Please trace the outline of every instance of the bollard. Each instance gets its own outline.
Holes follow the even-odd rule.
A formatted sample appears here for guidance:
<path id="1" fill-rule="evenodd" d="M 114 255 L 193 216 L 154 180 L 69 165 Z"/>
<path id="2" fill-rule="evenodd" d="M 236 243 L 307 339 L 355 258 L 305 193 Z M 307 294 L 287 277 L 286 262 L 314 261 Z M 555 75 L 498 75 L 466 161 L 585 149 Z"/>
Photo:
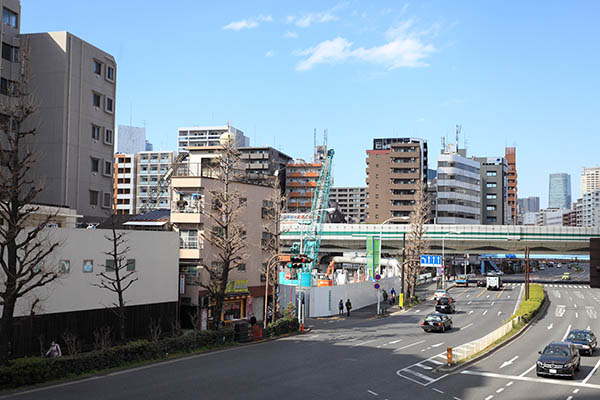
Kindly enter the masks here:
<path id="1" fill-rule="evenodd" d="M 450 366 L 452 365 L 453 353 L 452 347 L 448 347 L 447 350 L 447 362 L 448 366 Z"/>
<path id="2" fill-rule="evenodd" d="M 302 323 L 301 326 L 301 332 L 304 332 L 304 323 Z"/>

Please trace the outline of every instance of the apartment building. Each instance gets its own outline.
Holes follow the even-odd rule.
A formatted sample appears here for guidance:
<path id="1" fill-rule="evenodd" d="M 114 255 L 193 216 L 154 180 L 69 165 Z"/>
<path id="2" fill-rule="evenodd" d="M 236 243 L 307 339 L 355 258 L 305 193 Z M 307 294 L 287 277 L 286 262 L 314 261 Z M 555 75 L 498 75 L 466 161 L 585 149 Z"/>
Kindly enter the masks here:
<path id="1" fill-rule="evenodd" d="M 563 214 L 563 226 L 582 227 L 583 225 L 583 203 L 582 199 L 579 199 L 575 202 L 574 202 L 571 210 Z"/>
<path id="2" fill-rule="evenodd" d="M 136 165 L 135 169 L 136 175 L 136 213 L 143 212 L 154 209 L 169 209 L 171 201 L 171 193 L 167 185 L 160 185 L 161 179 L 167 172 L 174 160 L 175 152 L 169 151 L 145 151 L 136 154 Z"/>
<path id="3" fill-rule="evenodd" d="M 219 262 L 218 250 L 202 238 L 203 232 L 210 232 L 213 228 L 212 221 L 200 212 L 213 204 L 211 192 L 220 188 L 220 181 L 214 177 L 214 171 L 210 169 L 203 148 L 189 148 L 190 156 L 187 161 L 189 168 L 175 168 L 171 182 L 173 201 L 171 207 L 171 223 L 179 233 L 180 239 L 180 273 L 185 276 L 185 292 L 182 296 L 182 315 L 194 308 L 200 307 L 202 314 L 202 328 L 206 328 L 211 316 L 209 311 L 211 306 L 207 291 L 197 284 L 199 280 L 206 282 L 208 278 L 204 266 Z M 269 238 L 264 228 L 264 224 L 269 222 L 263 219 L 265 202 L 272 194 L 272 188 L 268 186 L 256 185 L 240 182 L 233 182 L 233 189 L 241 193 L 243 211 L 240 215 L 240 222 L 244 225 L 248 241 L 246 261 L 230 274 L 230 284 L 232 290 L 228 290 L 222 317 L 227 321 L 235 319 L 248 318 L 253 314 L 261 321 L 263 314 L 265 282 L 264 270 L 270 254 L 262 250 L 263 241 Z"/>
<path id="4" fill-rule="evenodd" d="M 136 214 L 136 158 L 135 154 L 115 154 L 114 159 L 115 159 L 113 185 L 113 209 L 116 214 Z"/>
<path id="5" fill-rule="evenodd" d="M 367 223 L 380 223 L 392 217 L 406 217 L 406 220 L 397 219 L 396 223 L 408 223 L 408 217 L 412 211 L 415 198 L 415 191 L 419 185 L 425 185 L 427 181 L 428 154 L 427 141 L 419 138 L 375 138 L 373 142 L 373 150 L 367 150 L 366 170 L 367 198 Z"/>
<path id="6" fill-rule="evenodd" d="M 508 164 L 507 189 L 507 197 L 508 207 L 510 207 L 510 220 L 506 222 L 509 224 L 516 224 L 518 217 L 518 210 L 517 206 L 518 192 L 517 185 L 518 177 L 516 163 L 516 147 L 505 147 L 505 158 Z"/>
<path id="7" fill-rule="evenodd" d="M 480 163 L 466 157 L 466 150 L 456 148 L 456 145 L 451 144 L 446 147 L 438 157 L 437 182 L 437 194 L 438 192 L 436 219 L 438 224 L 481 224 L 481 186 Z M 485 190 L 492 190 L 497 189 L 498 183 L 490 179 L 486 184 Z"/>
<path id="8" fill-rule="evenodd" d="M 488 225 L 503 225 L 508 223 L 511 219 L 511 214 L 512 210 L 508 205 L 507 191 L 508 163 L 504 157 L 473 157 L 472 159 L 480 163 L 481 201 L 481 224 Z"/>
<path id="9" fill-rule="evenodd" d="M 540 209 L 540 198 L 536 196 L 531 196 L 526 198 L 521 198 L 517 200 L 518 208 L 519 213 L 523 214 L 529 212 L 538 212 Z"/>
<path id="10" fill-rule="evenodd" d="M 323 164 L 321 163 L 309 163 L 299 159 L 294 162 L 287 165 L 286 170 L 286 180 L 287 212 L 294 213 L 305 213 L 310 212 L 312 205 L 312 200 Z"/>
<path id="11" fill-rule="evenodd" d="M 202 126 L 184 127 L 178 128 L 178 152 L 186 152 L 186 147 L 197 147 L 220 146 L 219 140 L 222 135 L 227 132 L 234 136 L 234 147 L 249 147 L 249 138 L 245 136 L 243 132 L 227 124 L 228 125 L 216 126 Z"/>
<path id="12" fill-rule="evenodd" d="M 118 125 L 118 128 L 116 138 L 116 152 L 128 154 L 132 153 L 135 154 L 143 151 L 147 151 L 146 146 L 146 128 L 124 125 Z"/>
<path id="13" fill-rule="evenodd" d="M 5 105 L 8 101 L 10 96 L 10 90 L 18 78 L 19 68 L 19 53 L 21 45 L 21 41 L 19 38 L 21 20 L 21 8 L 19 0 L 4 0 L 2 3 L 2 24 L 1 28 L 2 44 L 2 56 L 0 60 L 0 103 Z"/>
<path id="14" fill-rule="evenodd" d="M 82 215 L 84 222 L 98 222 L 105 218 L 113 206 L 112 192 L 116 88 L 117 69 L 114 57 L 68 32 L 48 32 L 22 35 L 22 39 L 29 42 L 32 92 L 39 106 L 39 110 L 32 118 L 32 123 L 39 127 L 37 134 L 31 137 L 31 144 L 40 156 L 32 172 L 45 186 L 36 200 L 47 204 L 65 206 L 75 209 Z"/>
<path id="15" fill-rule="evenodd" d="M 569 210 L 561 208 L 549 208 L 540 210 L 536 215 L 535 225 L 540 226 L 563 226 L 563 215 L 569 212 Z"/>
<path id="16" fill-rule="evenodd" d="M 565 209 L 569 209 L 571 206 L 571 182 L 570 175 L 566 173 L 554 173 L 549 175 L 549 195 L 548 208 Z"/>
<path id="17" fill-rule="evenodd" d="M 600 167 L 584 167 L 581 174 L 580 181 L 580 185 L 581 197 L 583 197 L 585 193 L 600 189 Z"/>
<path id="18" fill-rule="evenodd" d="M 363 223 L 366 221 L 367 189 L 366 187 L 331 187 L 329 197 L 330 202 L 335 202 L 338 206 L 339 209 L 346 218 L 346 222 L 351 223 Z"/>
<path id="19" fill-rule="evenodd" d="M 582 202 L 582 226 L 587 227 L 600 227 L 600 189 L 585 193 L 584 193 L 584 194 L 581 200 Z"/>
<path id="20" fill-rule="evenodd" d="M 254 184 L 271 184 L 272 178 L 277 174 L 280 181 L 280 187 L 283 193 L 285 193 L 286 173 L 286 165 L 294 159 L 272 147 L 264 146 L 262 147 L 239 147 L 240 157 L 243 164 L 242 168 L 245 170 L 245 181 Z"/>

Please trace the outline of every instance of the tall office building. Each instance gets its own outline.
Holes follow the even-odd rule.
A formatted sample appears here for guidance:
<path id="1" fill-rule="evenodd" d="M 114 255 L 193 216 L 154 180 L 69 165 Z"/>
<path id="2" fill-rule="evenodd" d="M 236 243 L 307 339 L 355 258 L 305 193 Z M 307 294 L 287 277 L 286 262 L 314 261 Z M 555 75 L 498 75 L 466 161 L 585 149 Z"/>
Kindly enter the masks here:
<path id="1" fill-rule="evenodd" d="M 366 168 L 367 200 L 367 223 L 381 223 L 392 217 L 407 217 L 406 220 L 399 219 L 393 222 L 400 223 L 409 223 L 408 218 L 413 209 L 415 198 L 415 191 L 419 185 L 426 185 L 427 181 L 428 153 L 427 141 L 419 138 L 375 138 L 373 142 L 373 150 L 367 150 Z"/>
<path id="2" fill-rule="evenodd" d="M 40 109 L 31 119 L 39 127 L 37 135 L 31 138 L 32 144 L 41 155 L 32 172 L 46 186 L 36 200 L 47 204 L 68 206 L 84 216 L 83 222 L 101 222 L 112 209 L 113 178 L 116 81 L 116 62 L 112 56 L 68 32 L 48 32 L 22 35 L 22 39 L 29 41 L 30 55 L 31 87 Z"/>
<path id="3" fill-rule="evenodd" d="M 600 167 L 583 167 L 580 179 L 581 186 L 580 184 L 581 197 L 583 197 L 585 193 L 600 189 Z"/>
<path id="4" fill-rule="evenodd" d="M 175 153 L 171 151 L 147 151 L 136 154 L 136 213 L 144 212 L 150 209 L 169 209 L 170 205 L 171 193 L 168 186 L 160 188 L 158 184 L 173 162 Z"/>
<path id="5" fill-rule="evenodd" d="M 554 173 L 549 175 L 549 195 L 548 208 L 565 209 L 569 209 L 571 206 L 571 184 L 570 175 L 566 173 Z"/>
<path id="6" fill-rule="evenodd" d="M 505 225 L 511 218 L 511 210 L 508 205 L 507 198 L 507 187 L 508 165 L 507 160 L 503 157 L 473 157 L 472 159 L 480 163 L 481 199 L 481 223 L 487 225 L 487 224 L 496 225 Z"/>
<path id="7" fill-rule="evenodd" d="M 220 146 L 219 138 L 226 132 L 228 132 L 232 134 L 234 138 L 234 147 L 249 147 L 249 138 L 245 136 L 243 132 L 228 124 L 221 126 L 204 126 L 184 127 L 178 128 L 178 152 L 185 152 L 187 147 L 197 147 Z"/>
<path id="8" fill-rule="evenodd" d="M 507 188 L 507 201 L 510 208 L 510 221 L 507 221 L 508 224 L 516 224 L 518 217 L 518 213 L 517 202 L 518 194 L 517 185 L 518 177 L 516 165 L 516 147 L 505 147 L 505 157 L 507 161 L 508 165 Z"/>
<path id="9" fill-rule="evenodd" d="M 118 125 L 116 140 L 116 153 L 135 154 L 146 150 L 146 128 L 124 125 Z"/>
<path id="10" fill-rule="evenodd" d="M 481 189 L 480 162 L 466 158 L 466 150 L 456 148 L 456 145 L 448 145 L 438 157 L 437 180 L 437 205 L 436 220 L 438 224 L 481 224 Z M 496 182 L 489 181 L 486 185 L 486 189 L 495 190 L 498 186 Z"/>
<path id="11" fill-rule="evenodd" d="M 346 221 L 349 223 L 364 223 L 366 220 L 366 205 L 367 189 L 364 187 L 339 187 L 335 188 L 333 186 L 330 190 L 329 200 L 337 203 L 340 210 L 346 217 Z"/>
<path id="12" fill-rule="evenodd" d="M 113 208 L 115 214 L 136 214 L 136 208 L 136 161 L 135 154 L 116 154 L 115 158 L 113 186 L 114 187 L 113 200 L 114 203 Z"/>
<path id="13" fill-rule="evenodd" d="M 153 145 L 149 140 L 145 140 L 145 150 L 143 151 L 153 151 Z"/>
<path id="14" fill-rule="evenodd" d="M 525 198 L 521 198 L 517 201 L 519 213 L 522 214 L 530 212 L 539 212 L 540 208 L 540 198 L 536 196 L 532 196 Z"/>

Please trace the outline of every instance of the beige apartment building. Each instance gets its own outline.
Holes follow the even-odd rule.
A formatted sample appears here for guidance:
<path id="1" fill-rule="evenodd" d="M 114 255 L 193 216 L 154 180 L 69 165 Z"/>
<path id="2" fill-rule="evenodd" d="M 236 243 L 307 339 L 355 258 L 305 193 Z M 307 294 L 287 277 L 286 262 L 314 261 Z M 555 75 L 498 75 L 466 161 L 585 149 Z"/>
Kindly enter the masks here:
<path id="1" fill-rule="evenodd" d="M 203 267 L 219 261 L 218 250 L 202 239 L 202 233 L 213 229 L 210 219 L 200 213 L 202 209 L 212 205 L 211 191 L 219 187 L 220 181 L 214 178 L 209 168 L 210 158 L 217 156 L 219 147 L 210 147 L 210 153 L 206 147 L 188 147 L 189 159 L 184 163 L 175 166 L 171 183 L 172 197 L 170 223 L 179 234 L 179 251 L 180 273 L 185 281 L 185 290 L 181 297 L 182 323 L 190 322 L 183 317 L 199 307 L 201 314 L 201 328 L 207 328 L 211 316 L 209 311 L 211 304 L 207 291 L 198 284 L 198 280 L 207 280 L 207 274 Z M 230 274 L 230 285 L 222 317 L 228 322 L 249 317 L 253 315 L 260 321 L 263 317 L 265 282 L 264 269 L 270 255 L 262 249 L 263 241 L 270 238 L 264 227 L 267 221 L 263 219 L 265 203 L 273 194 L 273 187 L 244 183 L 235 183 L 234 188 L 241 193 L 244 207 L 239 219 L 245 227 L 248 240 L 245 262 Z"/>
<path id="2" fill-rule="evenodd" d="M 385 138 L 373 140 L 373 150 L 367 150 L 366 170 L 367 198 L 367 223 L 381 223 L 392 217 L 406 217 L 406 223 L 410 222 L 408 218 L 413 208 L 415 197 L 415 191 L 419 184 L 427 184 L 427 177 L 428 153 L 426 140 L 415 138 Z M 395 223 L 404 223 L 402 219 L 398 218 Z"/>
<path id="3" fill-rule="evenodd" d="M 585 194 L 600 189 L 600 167 L 584 167 L 581 174 L 580 181 L 580 194 L 583 199 Z"/>

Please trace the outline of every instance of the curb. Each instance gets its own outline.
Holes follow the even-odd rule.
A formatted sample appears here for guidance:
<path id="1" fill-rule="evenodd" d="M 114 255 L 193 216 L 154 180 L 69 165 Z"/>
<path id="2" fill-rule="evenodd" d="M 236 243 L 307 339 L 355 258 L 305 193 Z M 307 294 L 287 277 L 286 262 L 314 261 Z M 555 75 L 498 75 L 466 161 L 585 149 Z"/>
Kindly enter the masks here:
<path id="1" fill-rule="evenodd" d="M 449 367 L 447 365 L 441 366 L 434 370 L 447 373 L 451 373 L 468 367 L 495 353 L 511 343 L 520 337 L 534 325 L 547 310 L 549 306 L 547 294 L 545 293 L 543 304 L 534 318 L 529 321 L 516 333 L 510 338 L 482 353 L 476 357 L 466 362 Z"/>

